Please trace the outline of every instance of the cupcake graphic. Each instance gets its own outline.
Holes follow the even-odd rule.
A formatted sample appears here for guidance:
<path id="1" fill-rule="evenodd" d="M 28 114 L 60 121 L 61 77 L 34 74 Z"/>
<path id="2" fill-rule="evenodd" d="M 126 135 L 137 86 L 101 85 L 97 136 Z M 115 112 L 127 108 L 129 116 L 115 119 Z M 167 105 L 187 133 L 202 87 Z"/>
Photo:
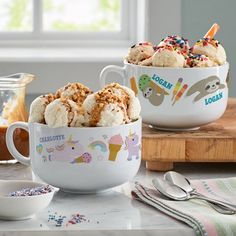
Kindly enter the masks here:
<path id="1" fill-rule="evenodd" d="M 120 134 L 119 134 L 112 136 L 109 141 L 108 143 L 109 145 L 109 160 L 111 161 L 115 161 L 118 153 L 120 150 L 123 143 L 123 142 L 122 138 Z"/>

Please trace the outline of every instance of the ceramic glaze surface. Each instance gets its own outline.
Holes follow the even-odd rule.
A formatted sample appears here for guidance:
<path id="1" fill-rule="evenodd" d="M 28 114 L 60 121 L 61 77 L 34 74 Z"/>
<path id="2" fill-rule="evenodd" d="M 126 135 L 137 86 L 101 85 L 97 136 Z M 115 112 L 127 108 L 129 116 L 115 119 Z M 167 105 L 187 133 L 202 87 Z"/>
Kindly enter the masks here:
<path id="1" fill-rule="evenodd" d="M 142 109 L 141 114 L 144 122 L 148 124 L 162 128 L 171 129 L 182 129 L 195 128 L 214 121 L 221 117 L 226 109 L 228 97 L 228 92 L 227 77 L 229 68 L 229 64 L 227 63 L 221 66 L 202 68 L 167 68 L 139 66 L 124 62 L 124 67 L 112 66 L 105 67 L 101 73 L 100 78 L 101 87 L 104 86 L 106 78 L 109 72 L 118 72 L 123 78 L 123 83 L 127 86 L 133 89 L 133 90 L 140 101 Z"/>
<path id="2" fill-rule="evenodd" d="M 47 183 L 64 190 L 64 191 L 86 193 L 102 191 L 124 183 L 125 182 L 132 179 L 137 172 L 141 161 L 141 119 L 129 124 L 119 126 L 109 127 L 77 128 L 68 127 L 56 128 L 50 128 L 46 125 L 31 123 L 22 125 L 29 130 L 30 140 L 30 162 L 13 150 L 12 154 L 16 159 L 25 164 L 31 164 L 34 173 Z M 22 127 L 20 123 L 15 123 L 8 129 L 8 140 L 11 140 L 11 132 L 18 127 Z M 12 143 L 8 143 L 8 147 L 11 152 L 14 147 Z"/>

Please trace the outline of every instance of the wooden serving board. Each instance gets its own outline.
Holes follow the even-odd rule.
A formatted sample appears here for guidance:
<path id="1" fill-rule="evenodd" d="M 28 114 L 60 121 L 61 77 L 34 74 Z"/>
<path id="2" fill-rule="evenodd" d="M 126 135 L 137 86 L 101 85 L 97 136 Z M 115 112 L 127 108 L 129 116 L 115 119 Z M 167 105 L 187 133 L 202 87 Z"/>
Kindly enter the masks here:
<path id="1" fill-rule="evenodd" d="M 160 131 L 150 128 L 144 124 L 143 127 L 142 152 L 142 159 L 146 162 L 146 166 L 148 170 L 164 171 L 172 169 L 174 166 L 174 162 L 236 162 L 236 99 L 230 98 L 228 104 L 227 109 L 222 118 L 210 124 L 206 125 L 195 131 L 178 132 Z"/>

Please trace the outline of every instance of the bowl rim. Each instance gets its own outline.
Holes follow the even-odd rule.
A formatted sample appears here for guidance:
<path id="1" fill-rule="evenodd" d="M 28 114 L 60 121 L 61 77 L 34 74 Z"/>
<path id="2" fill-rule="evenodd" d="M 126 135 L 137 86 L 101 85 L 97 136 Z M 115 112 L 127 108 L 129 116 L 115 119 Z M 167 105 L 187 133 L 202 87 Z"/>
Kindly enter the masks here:
<path id="1" fill-rule="evenodd" d="M 156 69 L 161 70 L 191 70 L 191 71 L 198 70 L 196 71 L 203 70 L 220 69 L 220 68 L 229 67 L 229 62 L 226 61 L 223 65 L 208 67 L 193 67 L 189 68 L 185 67 L 181 68 L 183 67 L 162 67 L 148 66 L 138 65 L 130 63 L 126 60 L 123 60 L 124 65 L 127 66 L 142 68 Z"/>
<path id="2" fill-rule="evenodd" d="M 140 115 L 139 118 L 136 120 L 130 123 L 126 124 L 119 125 L 115 126 L 97 127 L 66 127 L 68 126 L 64 127 L 60 127 L 52 128 L 45 124 L 38 123 L 34 122 L 29 122 L 30 127 L 31 126 L 38 125 L 36 126 L 41 126 L 46 128 L 55 130 L 58 129 L 63 129 L 68 128 L 72 130 L 72 129 L 77 130 L 108 130 L 120 128 L 122 129 L 126 127 L 127 129 L 130 125 L 131 126 L 141 123 L 139 124 L 142 124 L 142 118 Z"/>

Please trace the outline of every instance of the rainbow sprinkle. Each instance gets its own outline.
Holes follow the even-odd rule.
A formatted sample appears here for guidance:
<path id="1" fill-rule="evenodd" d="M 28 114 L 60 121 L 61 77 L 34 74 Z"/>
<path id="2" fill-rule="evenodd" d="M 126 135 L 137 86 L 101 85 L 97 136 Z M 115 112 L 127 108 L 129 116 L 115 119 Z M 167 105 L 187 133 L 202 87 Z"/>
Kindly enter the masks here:
<path id="1" fill-rule="evenodd" d="M 160 46 L 162 46 L 168 45 L 173 47 L 175 51 L 176 50 L 179 51 L 182 55 L 186 56 L 188 53 L 190 47 L 189 44 L 188 40 L 182 37 L 174 35 L 175 36 L 169 36 L 163 39 L 162 40 L 160 44 Z M 163 44 L 164 42 L 164 45 Z"/>
<path id="2" fill-rule="evenodd" d="M 69 224 L 73 224 L 72 225 L 80 223 L 85 222 L 87 221 L 84 215 L 82 215 L 78 213 L 74 214 L 73 214 L 71 218 L 72 219 L 69 219 L 66 225 L 67 227 Z"/>
<path id="3" fill-rule="evenodd" d="M 33 188 L 27 188 L 15 191 L 8 194 L 8 196 L 12 197 L 27 196 L 33 196 L 40 195 L 52 192 L 53 190 L 53 188 L 48 185 L 44 186 L 41 186 Z"/>
<path id="4" fill-rule="evenodd" d="M 195 45 L 202 46 L 208 46 L 209 44 L 215 47 L 216 48 L 218 47 L 220 43 L 219 41 L 214 39 L 215 38 L 209 39 L 211 38 L 205 38 L 198 40 L 195 44 Z"/>
<path id="5" fill-rule="evenodd" d="M 186 50 L 189 48 L 189 44 L 187 39 L 185 39 L 182 37 L 175 35 L 173 36 L 169 36 L 164 39 L 162 39 L 162 42 L 170 44 L 174 47 L 179 47 L 183 49 L 187 49 Z"/>
<path id="6" fill-rule="evenodd" d="M 188 67 L 193 67 L 197 66 L 198 62 L 204 61 L 208 61 L 210 59 L 206 56 L 201 54 L 190 54 L 188 58 L 186 60 L 186 65 L 190 66 Z"/>
<path id="7" fill-rule="evenodd" d="M 54 214 L 49 214 L 48 218 L 48 222 L 53 222 L 55 227 L 61 227 L 63 226 L 68 227 L 70 225 L 75 225 L 84 222 L 90 222 L 90 221 L 86 219 L 84 215 L 82 215 L 79 213 L 75 213 L 68 217 L 64 215 L 58 215 L 56 211 Z M 49 211 L 48 211 L 49 213 L 51 212 Z"/>

